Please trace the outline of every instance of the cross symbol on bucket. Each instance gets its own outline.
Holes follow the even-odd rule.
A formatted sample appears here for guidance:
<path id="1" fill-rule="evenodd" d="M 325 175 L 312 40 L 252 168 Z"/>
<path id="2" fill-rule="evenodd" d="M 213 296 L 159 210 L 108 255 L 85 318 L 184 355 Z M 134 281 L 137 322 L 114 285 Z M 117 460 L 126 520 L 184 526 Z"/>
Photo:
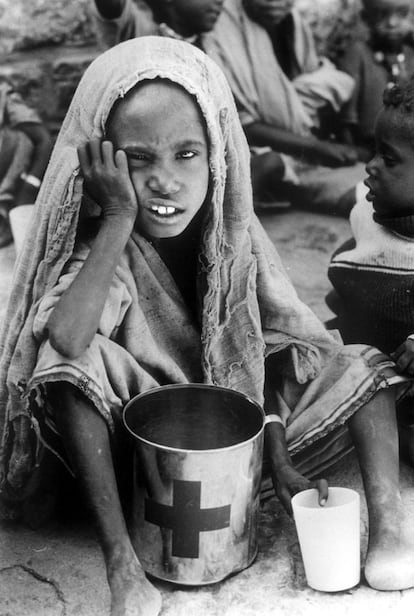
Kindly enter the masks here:
<path id="1" fill-rule="evenodd" d="M 172 556 L 187 558 L 199 558 L 199 532 L 217 530 L 229 527 L 230 523 L 230 517 L 231 505 L 219 507 L 201 509 L 200 505 L 201 499 L 201 482 L 195 481 L 173 480 L 173 502 L 172 506 L 159 503 L 151 499 L 145 499 L 145 520 L 160 527 L 172 530 Z"/>

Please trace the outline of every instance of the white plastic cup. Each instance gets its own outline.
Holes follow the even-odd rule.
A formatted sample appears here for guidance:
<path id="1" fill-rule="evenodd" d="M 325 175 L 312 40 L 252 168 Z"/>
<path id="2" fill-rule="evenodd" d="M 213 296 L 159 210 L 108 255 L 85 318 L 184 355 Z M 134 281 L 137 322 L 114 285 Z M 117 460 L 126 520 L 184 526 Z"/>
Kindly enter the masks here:
<path id="1" fill-rule="evenodd" d="M 359 494 L 352 489 L 337 487 L 330 487 L 328 500 L 323 507 L 318 504 L 318 491 L 314 489 L 309 489 L 296 494 L 292 499 L 292 507 L 306 576 L 308 584 L 313 589 L 326 592 L 334 592 L 351 588 L 359 583 L 360 579 L 360 503 Z"/>

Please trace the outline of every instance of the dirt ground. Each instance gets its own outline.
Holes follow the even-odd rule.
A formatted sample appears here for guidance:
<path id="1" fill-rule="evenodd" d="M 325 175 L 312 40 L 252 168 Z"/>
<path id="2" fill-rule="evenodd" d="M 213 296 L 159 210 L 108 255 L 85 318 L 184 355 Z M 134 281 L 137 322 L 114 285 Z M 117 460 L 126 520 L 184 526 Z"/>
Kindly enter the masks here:
<path id="1" fill-rule="evenodd" d="M 253 565 L 244 571 L 218 584 L 195 588 L 181 587 L 161 582 L 156 582 L 162 593 L 164 602 L 162 616 L 191 616 L 198 614 L 205 616 L 333 616 L 357 615 L 375 611 L 376 616 L 389 615 L 405 616 L 412 613 L 414 602 L 414 589 L 402 592 L 378 592 L 369 588 L 362 577 L 359 586 L 346 592 L 322 593 L 312 590 L 307 586 L 293 522 L 283 510 L 274 496 L 262 505 L 259 523 L 259 554 Z M 101 554 L 90 525 L 82 516 L 75 515 L 56 520 L 37 530 L 9 523 L 0 526 L 0 616 L 104 616 L 109 613 L 109 597 Z M 331 253 L 349 234 L 348 223 L 344 220 L 316 214 L 289 211 L 280 215 L 270 212 L 261 215 L 262 222 L 278 249 L 301 298 L 324 320 L 331 316 L 322 299 L 329 287 L 326 277 L 327 264 Z M 329 484 L 352 487 L 360 492 L 362 499 L 361 524 L 362 558 L 365 554 L 367 533 L 366 511 L 357 462 L 351 455 L 328 475 Z M 3 317 L 12 278 L 14 250 L 12 246 L 0 251 L 0 321 Z M 414 523 L 414 471 L 402 464 L 401 479 L 404 499 Z M 82 506 L 76 496 L 72 505 L 75 510 Z"/>

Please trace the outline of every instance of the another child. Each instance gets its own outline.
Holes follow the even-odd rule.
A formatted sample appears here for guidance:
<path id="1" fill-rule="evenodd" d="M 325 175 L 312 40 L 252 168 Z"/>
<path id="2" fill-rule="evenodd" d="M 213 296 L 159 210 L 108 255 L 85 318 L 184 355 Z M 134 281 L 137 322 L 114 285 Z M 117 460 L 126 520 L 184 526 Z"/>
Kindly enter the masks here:
<path id="1" fill-rule="evenodd" d="M 111 616 L 155 616 L 161 607 L 160 593 L 146 578 L 130 540 L 117 477 L 119 453 L 128 452 L 120 419 L 123 407 L 132 396 L 163 384 L 197 382 L 226 386 L 249 395 L 273 415 L 265 434 L 270 468 L 277 495 L 289 512 L 291 495 L 315 484 L 322 505 L 329 495 L 325 479 L 312 483 L 304 476 L 319 474 L 350 449 L 350 434 L 359 456 L 369 510 L 370 534 L 365 573 L 369 585 L 386 591 L 414 586 L 414 536 L 406 524 L 398 483 L 398 445 L 394 406 L 395 388 L 406 390 L 408 378 L 397 375 L 391 362 L 375 349 L 362 346 L 345 347 L 334 340 L 310 310 L 298 298 L 285 273 L 275 249 L 254 214 L 249 173 L 249 152 L 228 85 L 219 68 L 194 46 L 170 38 L 144 37 L 118 45 L 94 61 L 83 76 L 60 132 L 38 200 L 39 215 L 19 260 L 1 341 L 0 404 L 3 433 L 1 455 L 2 505 L 27 497 L 33 468 L 40 463 L 39 442 L 59 455 L 79 480 L 95 519 L 111 589 Z"/>
<path id="2" fill-rule="evenodd" d="M 364 147 L 372 154 L 374 149 L 374 124 L 381 107 L 382 94 L 384 89 L 405 80 L 414 74 L 414 48 L 407 43 L 413 29 L 413 0 L 363 0 L 362 18 L 367 27 L 367 35 L 365 40 L 357 40 L 348 46 L 343 56 L 338 59 L 338 66 L 355 78 L 355 88 L 350 101 L 345 107 L 343 116 L 345 139 L 349 143 Z"/>
<path id="3" fill-rule="evenodd" d="M 414 79 L 403 85 L 387 89 L 384 94 L 384 106 L 376 122 L 376 154 L 367 166 L 368 177 L 365 183 L 369 190 L 362 191 L 350 217 L 353 239 L 348 241 L 335 252 L 330 264 L 328 274 L 334 289 L 327 297 L 327 303 L 338 316 L 329 323 L 331 327 L 339 329 L 345 343 L 361 342 L 375 346 L 393 357 L 401 373 L 414 376 L 414 146 Z M 414 461 L 413 425 L 414 421 L 412 397 L 403 400 L 398 409 L 402 455 L 413 465 Z"/>
<path id="4" fill-rule="evenodd" d="M 10 84 L 3 81 L 0 85 L 0 248 L 9 244 L 13 240 L 9 219 L 9 213 L 12 208 L 20 205 L 33 204 L 36 199 L 44 172 L 48 162 L 52 145 L 50 133 L 36 111 L 29 106 Z"/>
<path id="5" fill-rule="evenodd" d="M 278 197 L 284 189 L 287 196 L 298 205 L 347 216 L 355 200 L 355 186 L 364 178 L 364 167 L 358 162 L 358 151 L 354 148 L 317 135 L 320 128 L 320 111 L 330 105 L 337 113 L 351 96 L 353 81 L 347 74 L 336 69 L 329 61 L 318 56 L 311 31 L 298 12 L 292 7 L 292 0 L 227 0 L 210 38 L 212 42 L 207 51 L 220 65 L 229 82 L 238 107 L 241 121 L 251 148 L 263 149 L 252 159 L 253 183 L 257 193 L 268 192 Z M 280 153 L 284 154 L 283 161 L 282 167 Z M 288 171 L 283 178 L 283 168 Z"/>
<path id="6" fill-rule="evenodd" d="M 150 0 L 146 2 L 142 0 L 95 0 L 96 11 L 95 16 L 96 32 L 103 48 L 107 48 L 129 39 L 147 35 L 153 35 L 168 36 L 184 40 L 203 48 L 206 35 L 214 26 L 222 8 L 223 0 Z"/>
<path id="7" fill-rule="evenodd" d="M 338 315 L 336 322 L 345 343 L 361 342 L 375 346 L 388 354 L 396 353 L 399 369 L 414 374 L 414 364 L 410 368 L 410 363 L 414 356 L 414 340 L 406 338 L 414 333 L 414 99 L 414 79 L 403 86 L 395 86 L 384 93 L 384 106 L 378 117 L 376 125 L 376 153 L 366 168 L 369 177 L 364 181 L 368 189 L 362 190 L 350 217 L 353 239 L 347 242 L 336 251 L 331 261 L 328 274 L 335 290 L 328 301 Z"/>

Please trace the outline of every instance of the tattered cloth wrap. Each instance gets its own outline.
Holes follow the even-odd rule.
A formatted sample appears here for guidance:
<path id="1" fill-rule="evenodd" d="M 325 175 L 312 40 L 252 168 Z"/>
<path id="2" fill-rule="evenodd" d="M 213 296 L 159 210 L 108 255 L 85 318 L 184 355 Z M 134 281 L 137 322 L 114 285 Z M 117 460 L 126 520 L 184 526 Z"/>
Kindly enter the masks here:
<path id="1" fill-rule="evenodd" d="M 253 212 L 249 167 L 249 152 L 229 87 L 220 69 L 199 50 L 183 42 L 167 38 L 145 37 L 120 44 L 97 58 L 83 76 L 63 124 L 37 200 L 36 211 L 15 271 L 15 278 L 1 338 L 1 465 L 3 489 L 17 498 L 36 463 L 34 430 L 15 432 L 14 421 L 21 415 L 32 421 L 30 402 L 42 383 L 64 379 L 76 384 L 110 423 L 111 413 L 118 412 L 131 396 L 161 384 L 189 382 L 196 373 L 203 382 L 233 388 L 263 403 L 265 355 L 290 348 L 290 371 L 295 381 L 303 384 L 317 377 L 326 365 L 340 367 L 341 375 L 351 362 L 309 308 L 299 300 L 284 271 L 276 251 Z M 136 234 L 130 238 L 116 273 L 97 335 L 84 355 L 73 362 L 57 354 L 45 339 L 45 320 L 60 290 L 77 266 L 82 251 L 72 259 L 83 191 L 76 148 L 92 138 L 101 138 L 111 107 L 140 81 L 162 77 L 181 85 L 196 98 L 206 122 L 210 147 L 211 196 L 201 242 L 201 274 L 203 282 L 201 333 L 192 328 L 189 313 L 169 272 L 149 242 Z M 372 393 L 385 378 L 376 367 L 371 369 L 363 358 L 352 363 L 353 376 L 343 387 L 360 391 L 357 403 L 335 421 L 343 422 L 360 404 L 369 389 Z M 300 440 L 310 427 L 305 411 L 294 421 L 296 437 Z M 327 423 L 324 406 L 314 405 L 316 417 L 309 423 L 316 434 L 318 422 Z M 339 392 L 342 404 L 347 395 Z M 340 356 L 339 364 L 332 360 Z"/>

